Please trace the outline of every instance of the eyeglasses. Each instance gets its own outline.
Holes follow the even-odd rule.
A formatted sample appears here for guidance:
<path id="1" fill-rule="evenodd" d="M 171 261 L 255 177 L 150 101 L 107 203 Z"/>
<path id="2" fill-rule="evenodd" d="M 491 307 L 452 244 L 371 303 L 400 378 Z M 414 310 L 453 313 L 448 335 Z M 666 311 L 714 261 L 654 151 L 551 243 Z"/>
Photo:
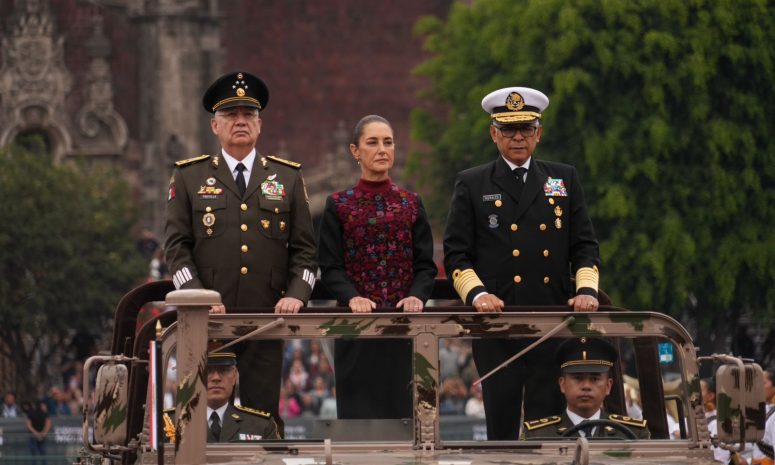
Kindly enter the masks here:
<path id="1" fill-rule="evenodd" d="M 502 136 L 506 138 L 513 138 L 516 134 L 518 132 L 524 137 L 526 138 L 534 136 L 537 132 L 539 126 L 515 125 L 506 125 L 504 126 L 495 126 Z"/>

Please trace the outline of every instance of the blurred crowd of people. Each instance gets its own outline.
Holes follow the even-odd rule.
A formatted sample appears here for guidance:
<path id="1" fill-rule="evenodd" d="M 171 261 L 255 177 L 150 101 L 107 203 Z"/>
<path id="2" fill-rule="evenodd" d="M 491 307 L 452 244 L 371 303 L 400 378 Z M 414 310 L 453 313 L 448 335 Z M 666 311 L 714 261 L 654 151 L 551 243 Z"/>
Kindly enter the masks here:
<path id="1" fill-rule="evenodd" d="M 284 354 L 282 385 L 280 393 L 279 413 L 282 418 L 292 418 L 304 416 L 325 418 L 332 419 L 336 418 L 336 391 L 334 383 L 334 373 L 330 361 L 331 347 L 317 340 L 293 340 L 286 343 Z"/>

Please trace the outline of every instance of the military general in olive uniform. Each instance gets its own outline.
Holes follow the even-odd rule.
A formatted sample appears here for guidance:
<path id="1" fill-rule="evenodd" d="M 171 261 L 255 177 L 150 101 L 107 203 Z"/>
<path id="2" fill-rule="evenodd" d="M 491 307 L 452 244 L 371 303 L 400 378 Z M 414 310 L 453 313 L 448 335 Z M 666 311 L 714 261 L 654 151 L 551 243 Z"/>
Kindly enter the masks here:
<path id="1" fill-rule="evenodd" d="M 562 375 L 559 379 L 559 386 L 566 400 L 567 407 L 562 414 L 524 422 L 524 434 L 526 439 L 555 439 L 562 436 L 575 437 L 649 439 L 650 435 L 646 421 L 625 416 L 607 413 L 603 409 L 603 402 L 610 393 L 613 382 L 610 371 L 618 357 L 614 347 L 603 339 L 581 337 L 570 339 L 560 345 L 557 352 L 557 363 L 560 367 Z M 605 420 L 599 424 L 573 428 L 591 420 Z M 628 435 L 627 430 L 633 434 Z"/>
<path id="2" fill-rule="evenodd" d="M 535 159 L 532 155 L 542 137 L 541 112 L 550 104 L 547 96 L 533 88 L 511 87 L 497 90 L 484 97 L 481 105 L 491 118 L 489 134 L 499 153 L 493 161 L 461 172 L 457 176 L 444 239 L 445 268 L 462 300 L 481 312 L 501 311 L 505 305 L 561 305 L 576 311 L 594 311 L 599 307 L 597 302 L 599 255 L 598 244 L 586 207 L 578 173 L 571 165 Z M 538 418 L 559 410 L 562 404 L 560 393 L 551 387 L 556 386 L 557 372 L 551 368 L 555 347 L 549 342 L 539 346 L 483 383 L 488 440 L 517 440 L 517 426 L 521 423 L 523 383 L 525 395 L 524 409 L 526 418 Z M 472 354 L 481 377 L 533 341 L 519 340 L 475 340 Z"/>
<path id="3" fill-rule="evenodd" d="M 273 440 L 280 439 L 276 422 L 269 413 L 231 404 L 238 375 L 236 367 L 236 355 L 232 352 L 216 352 L 209 354 L 207 364 L 207 442 L 236 442 L 262 440 Z M 168 439 L 175 441 L 175 428 L 170 414 L 174 415 L 174 408 L 164 414 L 165 429 Z"/>
<path id="4" fill-rule="evenodd" d="M 211 128 L 222 146 L 220 153 L 200 156 L 177 162 L 169 187 L 165 236 L 165 255 L 176 289 L 204 288 L 216 290 L 221 294 L 224 306 L 213 307 L 212 312 L 236 312 L 245 307 L 270 307 L 277 313 L 296 313 L 310 297 L 317 267 L 313 226 L 299 164 L 271 156 L 260 156 L 255 148 L 262 126 L 260 115 L 267 107 L 269 95 L 267 87 L 259 78 L 244 72 L 227 74 L 214 82 L 204 94 L 203 105 L 208 112 L 212 112 Z M 242 381 L 241 400 L 247 406 L 272 412 L 278 409 L 282 358 L 282 343 L 278 341 L 247 342 L 240 353 L 238 363 Z"/>

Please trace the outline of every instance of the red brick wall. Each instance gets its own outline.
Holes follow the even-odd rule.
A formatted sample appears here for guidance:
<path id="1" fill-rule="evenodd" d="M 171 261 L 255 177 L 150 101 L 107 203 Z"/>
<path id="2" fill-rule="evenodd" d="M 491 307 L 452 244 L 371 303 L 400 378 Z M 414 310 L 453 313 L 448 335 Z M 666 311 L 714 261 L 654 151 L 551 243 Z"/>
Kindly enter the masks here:
<path id="1" fill-rule="evenodd" d="M 387 117 L 394 126 L 400 155 L 405 156 L 409 143 L 409 115 L 423 80 L 410 74 L 412 69 L 422 61 L 421 40 L 413 35 L 413 27 L 419 17 L 430 14 L 444 16 L 451 2 L 447 0 L 368 1 L 356 0 L 287 0 L 273 1 L 238 0 L 220 3 L 224 14 L 222 44 L 226 51 L 225 70 L 247 69 L 264 79 L 270 90 L 270 102 L 262 117 L 265 122 L 258 149 L 265 153 L 278 152 L 283 141 L 289 158 L 314 166 L 321 152 L 333 149 L 331 136 L 341 119 L 349 131 L 362 116 L 374 113 Z M 346 146 L 337 150 L 346 155 Z"/>

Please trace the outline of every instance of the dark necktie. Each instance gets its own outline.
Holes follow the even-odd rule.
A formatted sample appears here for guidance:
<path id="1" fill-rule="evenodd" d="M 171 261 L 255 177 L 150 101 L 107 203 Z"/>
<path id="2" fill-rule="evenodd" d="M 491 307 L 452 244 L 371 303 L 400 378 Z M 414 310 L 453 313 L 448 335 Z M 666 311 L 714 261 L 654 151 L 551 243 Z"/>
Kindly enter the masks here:
<path id="1" fill-rule="evenodd" d="M 221 428 L 221 424 L 220 419 L 216 411 L 213 411 L 210 416 L 211 423 L 210 430 L 216 441 L 220 441 Z"/>
<path id="2" fill-rule="evenodd" d="M 517 198 L 520 198 L 524 185 L 524 179 L 527 169 L 522 167 L 518 167 L 513 170 L 513 172 L 516 178 L 518 187 Z"/>
<path id="3" fill-rule="evenodd" d="M 246 168 L 244 164 L 238 163 L 236 169 L 238 173 L 236 177 L 236 183 L 241 197 L 243 197 L 245 193 L 246 189 L 246 185 L 245 178 L 243 172 Z"/>

